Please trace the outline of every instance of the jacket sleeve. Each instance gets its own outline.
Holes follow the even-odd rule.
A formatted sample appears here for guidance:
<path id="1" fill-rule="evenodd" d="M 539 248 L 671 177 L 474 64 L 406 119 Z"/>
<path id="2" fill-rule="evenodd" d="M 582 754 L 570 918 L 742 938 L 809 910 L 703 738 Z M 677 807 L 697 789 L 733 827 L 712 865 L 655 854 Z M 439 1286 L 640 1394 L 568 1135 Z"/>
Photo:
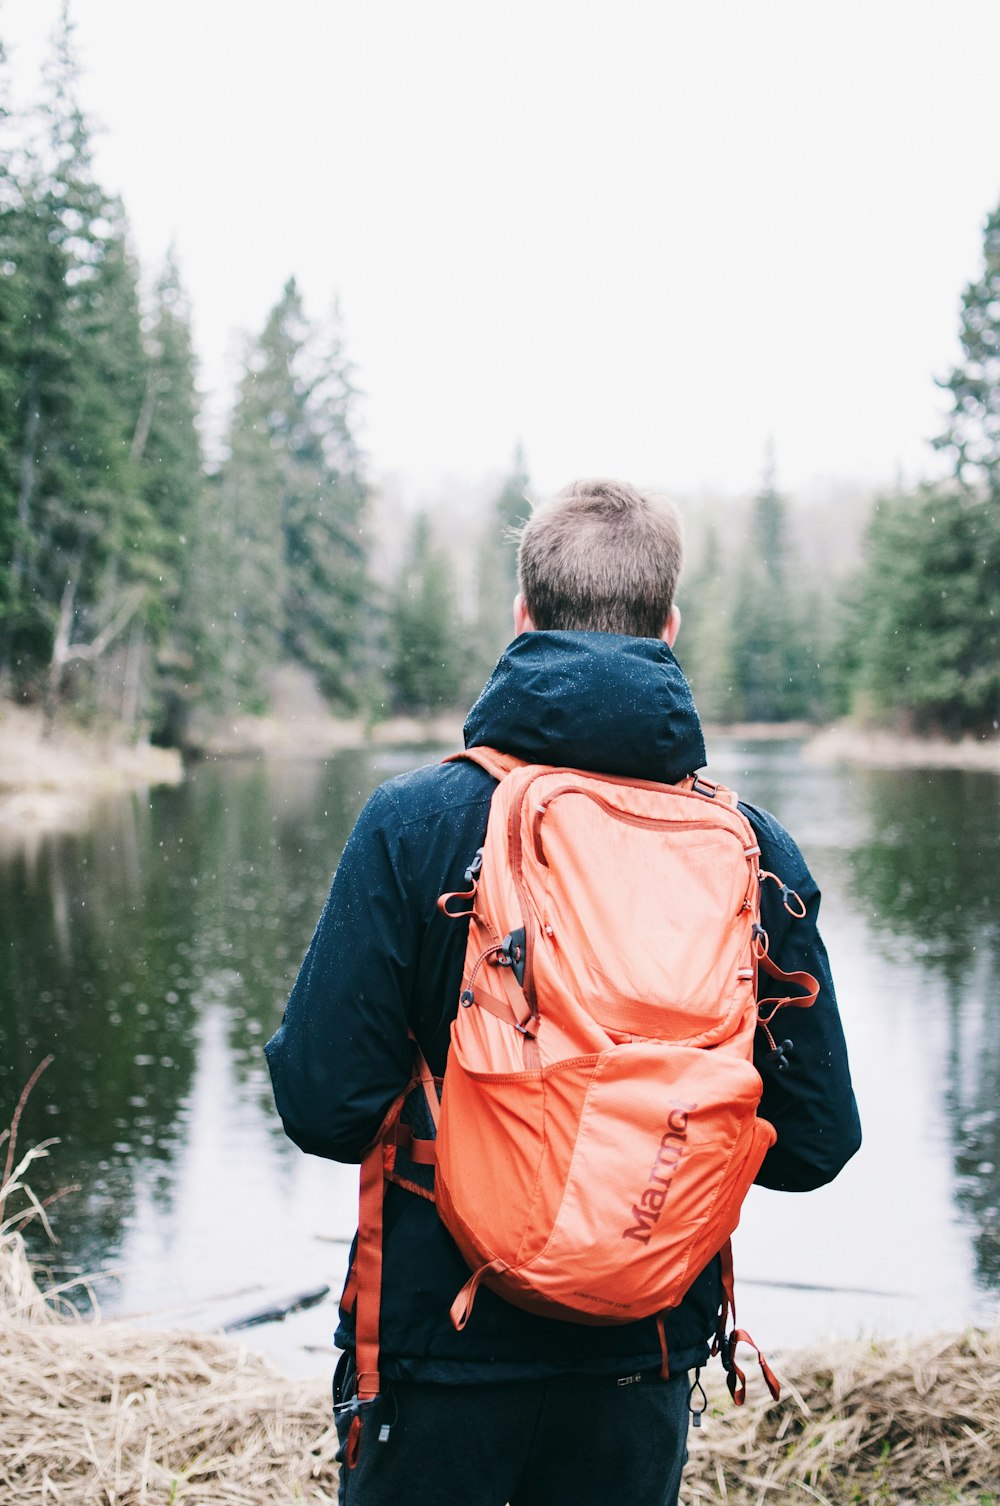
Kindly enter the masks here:
<path id="1" fill-rule="evenodd" d="M 800 896 L 807 912 L 801 920 L 788 915 L 776 885 L 765 881 L 761 898 L 761 921 L 768 934 L 772 959 L 785 972 L 808 971 L 820 982 L 818 999 L 809 1009 L 783 1008 L 771 1028 L 776 1040 L 791 1039 L 788 1067 L 782 1071 L 769 1059 L 770 1045 L 762 1031 L 758 1031 L 754 1059 L 764 1084 L 759 1114 L 776 1128 L 778 1139 L 764 1160 L 756 1182 L 775 1190 L 808 1191 L 832 1181 L 861 1144 L 860 1123 L 850 1075 L 846 1045 L 827 954 L 818 929 L 819 890 L 796 844 L 773 817 L 749 806 L 745 809 L 760 842 L 762 868 L 774 873 Z M 772 982 L 764 972 L 760 974 L 759 993 L 771 992 Z"/>
<path id="2" fill-rule="evenodd" d="M 408 897 L 409 884 L 399 822 L 392 800 L 379 788 L 367 802 L 344 849 L 326 903 L 286 1007 L 280 1028 L 265 1048 L 277 1107 L 286 1133 L 302 1150 L 340 1161 L 357 1163 L 376 1134 L 388 1107 L 410 1079 L 412 1062 L 408 1017 L 417 955 L 419 919 Z"/>

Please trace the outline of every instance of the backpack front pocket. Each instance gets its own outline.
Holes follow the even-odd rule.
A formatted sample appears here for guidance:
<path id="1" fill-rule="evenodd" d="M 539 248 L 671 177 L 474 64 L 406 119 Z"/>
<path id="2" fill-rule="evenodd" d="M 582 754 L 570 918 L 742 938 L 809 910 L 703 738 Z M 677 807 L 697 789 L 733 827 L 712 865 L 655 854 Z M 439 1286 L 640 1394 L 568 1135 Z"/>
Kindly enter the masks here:
<path id="1" fill-rule="evenodd" d="M 644 1042 L 612 1048 L 596 1064 L 579 1121 L 563 1192 L 546 1245 L 515 1273 L 569 1319 L 614 1322 L 649 1316 L 676 1305 L 705 1264 L 721 1248 L 737 1224 L 740 1204 L 775 1134 L 755 1113 L 762 1086 L 755 1068 L 736 1055 Z"/>

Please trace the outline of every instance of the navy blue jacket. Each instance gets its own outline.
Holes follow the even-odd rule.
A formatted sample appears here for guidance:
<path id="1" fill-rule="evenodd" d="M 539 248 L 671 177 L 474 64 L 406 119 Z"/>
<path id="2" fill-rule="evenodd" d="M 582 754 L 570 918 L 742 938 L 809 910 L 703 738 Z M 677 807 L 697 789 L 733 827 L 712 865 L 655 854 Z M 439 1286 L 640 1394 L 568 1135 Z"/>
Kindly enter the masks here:
<path id="1" fill-rule="evenodd" d="M 359 1162 L 390 1103 L 411 1077 L 411 1028 L 435 1074 L 443 1073 L 461 983 L 467 924 L 441 916 L 435 905 L 440 893 L 465 889 L 464 872 L 484 839 L 494 780 L 476 765 L 463 761 L 424 767 L 390 780 L 371 795 L 346 845 L 329 896 L 279 1027 L 266 1049 L 277 1104 L 286 1132 L 305 1151 L 345 1162 Z M 705 766 L 705 746 L 690 690 L 672 653 L 662 641 L 594 633 L 530 632 L 512 642 L 465 723 L 466 746 L 494 746 L 529 761 L 673 783 Z M 571 1324 L 522 1312 L 482 1287 L 467 1327 L 458 1334 L 449 1321 L 449 1306 L 469 1274 L 431 1203 L 395 1185 L 386 1194 L 381 1333 L 382 1369 L 386 1376 L 455 1383 L 573 1373 L 624 1373 L 660 1364 L 654 1320 L 610 1327 Z M 790 1066 L 778 1075 L 762 1041 L 757 1063 L 764 1085 L 760 1112 L 779 1132 L 756 1180 L 771 1188 L 802 1192 L 831 1180 L 860 1145 L 860 1129 L 831 975 L 817 927 L 819 892 L 794 842 L 768 813 L 742 805 L 759 839 L 762 867 L 779 874 L 806 904 L 806 918 L 791 920 L 774 885 L 764 885 L 761 911 L 774 959 L 785 972 L 808 970 L 821 982 L 815 1006 L 781 1016 L 781 1033 L 795 1041 Z M 704 1362 L 720 1299 L 717 1258 L 701 1274 L 666 1324 L 672 1371 Z M 342 1310 L 336 1343 L 353 1347 L 352 1317 Z"/>

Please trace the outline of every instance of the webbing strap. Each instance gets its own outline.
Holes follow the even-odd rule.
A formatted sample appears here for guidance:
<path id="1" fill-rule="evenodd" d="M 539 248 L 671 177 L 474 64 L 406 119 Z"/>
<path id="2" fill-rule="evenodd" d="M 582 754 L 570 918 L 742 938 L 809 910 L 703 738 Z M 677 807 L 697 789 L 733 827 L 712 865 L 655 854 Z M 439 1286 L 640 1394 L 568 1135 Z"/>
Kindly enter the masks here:
<path id="1" fill-rule="evenodd" d="M 440 1104 L 435 1079 L 411 1031 L 411 1037 L 414 1046 L 416 1061 L 416 1067 L 427 1103 L 436 1134 L 439 1126 L 440 1112 Z"/>
<path id="2" fill-rule="evenodd" d="M 712 1354 L 718 1354 L 724 1347 L 730 1317 L 734 1325 L 736 1320 L 733 1256 L 731 1240 L 727 1240 L 719 1252 L 720 1266 L 720 1278 L 723 1294 L 712 1350 Z"/>
<path id="3" fill-rule="evenodd" d="M 503 1261 L 498 1259 L 478 1268 L 460 1290 L 450 1309 L 451 1320 L 456 1330 L 461 1331 L 465 1326 L 472 1312 L 477 1291 L 484 1278 L 490 1274 L 499 1274 L 509 1268 Z"/>
<path id="4" fill-rule="evenodd" d="M 359 1224 L 355 1262 L 347 1284 L 355 1296 L 355 1336 L 357 1375 L 356 1398 L 358 1402 L 372 1401 L 380 1391 L 379 1358 L 384 1183 L 388 1159 L 395 1160 L 396 1148 L 392 1138 L 408 1089 L 391 1104 L 378 1135 L 363 1157 L 360 1171 Z M 362 1428 L 362 1414 L 359 1410 L 353 1418 L 348 1433 L 345 1455 L 348 1470 L 355 1467 L 359 1453 Z"/>
<path id="5" fill-rule="evenodd" d="M 772 978 L 778 981 L 792 983 L 806 991 L 803 995 L 785 996 L 778 998 L 765 998 L 758 1002 L 758 1013 L 762 1006 L 769 1004 L 774 1006 L 766 1016 L 758 1015 L 763 1023 L 769 1022 L 778 1009 L 787 1005 L 802 1008 L 812 1007 L 818 996 L 820 985 L 814 975 L 804 971 L 786 973 L 777 966 L 765 951 L 757 956 L 758 966 Z"/>
<path id="6" fill-rule="evenodd" d="M 466 760 L 477 764 L 499 781 L 516 768 L 525 766 L 526 761 L 493 748 L 477 746 L 448 756 L 442 762 L 448 762 Z"/>
<path id="7" fill-rule="evenodd" d="M 379 1329 L 382 1263 L 383 1189 L 385 1162 L 384 1141 L 381 1134 L 366 1153 L 361 1165 L 357 1257 L 356 1346 L 357 1376 L 357 1395 L 359 1400 L 371 1400 L 379 1394 Z"/>
<path id="8" fill-rule="evenodd" d="M 358 1403 L 375 1399 L 380 1391 L 379 1360 L 381 1291 L 383 1262 L 383 1203 L 386 1178 L 393 1173 L 398 1149 L 416 1164 L 434 1166 L 436 1157 L 436 1141 L 416 1137 L 411 1127 L 399 1122 L 404 1103 L 417 1082 L 422 1086 L 436 1134 L 440 1111 L 436 1082 L 412 1034 L 415 1056 L 415 1077 L 390 1105 L 377 1135 L 363 1156 L 360 1172 L 359 1223 L 356 1253 L 343 1298 L 347 1307 L 354 1305 Z M 359 1411 L 351 1422 L 345 1455 L 348 1468 L 353 1468 L 358 1457 L 363 1417 Z"/>
<path id="9" fill-rule="evenodd" d="M 512 1004 L 489 993 L 477 984 L 474 990 L 474 998 L 472 1007 L 480 1007 L 508 1024 L 512 1024 L 524 1034 L 533 1035 L 533 1032 L 525 1029 L 534 1017 L 526 1000 L 524 1000 L 520 1013 Z"/>
<path id="10" fill-rule="evenodd" d="M 436 1165 L 436 1140 L 417 1137 L 409 1125 L 397 1122 L 391 1133 L 390 1143 L 400 1149 L 409 1160 L 418 1165 L 432 1166 Z"/>
<path id="11" fill-rule="evenodd" d="M 776 1401 L 780 1399 L 780 1384 L 764 1356 L 750 1335 L 744 1329 L 734 1329 L 728 1340 L 728 1350 L 726 1359 L 727 1385 L 736 1405 L 743 1405 L 746 1393 L 746 1379 L 744 1371 L 737 1365 L 735 1357 L 737 1343 L 745 1343 L 755 1351 L 765 1382 L 772 1397 Z"/>
<path id="12" fill-rule="evenodd" d="M 661 1313 L 656 1315 L 656 1325 L 661 1354 L 661 1366 L 660 1371 L 661 1377 L 665 1380 L 669 1379 L 669 1359 L 665 1328 L 665 1314 Z"/>
<path id="13" fill-rule="evenodd" d="M 746 1376 L 735 1360 L 737 1343 L 746 1343 L 756 1352 L 763 1377 L 773 1400 L 780 1400 L 780 1385 L 764 1355 L 746 1330 L 735 1327 L 736 1319 L 732 1242 L 728 1240 L 719 1252 L 721 1280 L 723 1295 L 715 1337 L 712 1346 L 712 1353 L 721 1355 L 727 1375 L 727 1386 L 736 1405 L 743 1405 L 746 1393 Z M 730 1316 L 734 1326 L 731 1334 L 726 1332 Z"/>

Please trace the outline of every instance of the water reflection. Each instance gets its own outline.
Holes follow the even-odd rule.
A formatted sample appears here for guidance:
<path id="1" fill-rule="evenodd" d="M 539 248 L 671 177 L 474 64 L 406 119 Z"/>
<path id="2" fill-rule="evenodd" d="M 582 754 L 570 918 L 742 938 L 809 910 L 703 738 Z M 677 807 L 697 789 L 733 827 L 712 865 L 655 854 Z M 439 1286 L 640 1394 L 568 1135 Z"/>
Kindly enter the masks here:
<path id="1" fill-rule="evenodd" d="M 859 892 L 870 905 L 870 922 L 884 947 L 916 957 L 929 969 L 939 970 L 956 987 L 974 973 L 985 951 L 995 959 L 1000 949 L 1000 914 L 995 897 L 1000 872 L 1000 802 L 997 778 L 977 772 L 867 771 L 863 777 L 869 819 L 867 836 L 853 847 L 852 869 Z"/>
<path id="2" fill-rule="evenodd" d="M 328 764 L 252 764 L 197 768 L 186 785 L 109 802 L 87 833 L 48 837 L 32 850 L 0 854 L 0 1120 L 6 1125 L 21 1087 L 43 1055 L 55 1057 L 28 1106 L 21 1130 L 22 1144 L 58 1135 L 58 1154 L 35 1168 L 39 1194 L 79 1181 L 84 1191 L 63 1203 L 58 1220 L 63 1246 L 87 1267 L 116 1260 L 136 1211 L 136 1193 L 168 1208 L 175 1192 L 171 1169 L 184 1145 L 201 1021 L 214 1010 L 223 1021 L 231 1065 L 266 1119 L 278 1155 L 287 1151 L 275 1121 L 260 1048 L 276 1022 L 350 826 L 373 784 L 384 776 L 373 755 L 346 752 Z"/>
<path id="3" fill-rule="evenodd" d="M 972 1227 L 977 1279 L 988 1289 L 1000 1289 L 1000 917 L 996 898 L 1000 880 L 1000 782 L 993 776 L 970 772 L 872 771 L 863 776 L 868 816 L 867 834 L 850 852 L 853 883 L 877 942 L 888 956 L 914 964 L 935 983 L 934 997 L 947 1019 L 947 1049 L 940 1063 L 943 1093 L 954 1148 L 955 1200 Z"/>
<path id="4" fill-rule="evenodd" d="M 62 1143 L 36 1176 L 40 1194 L 71 1181 L 84 1189 L 59 1208 L 60 1260 L 88 1270 L 127 1263 L 121 1288 L 104 1296 L 109 1309 L 162 1308 L 270 1281 L 269 1291 L 336 1283 L 356 1211 L 356 1173 L 301 1156 L 283 1137 L 274 1114 L 260 1047 L 275 1025 L 326 893 L 332 869 L 359 808 L 376 782 L 427 757 L 400 752 L 342 754 L 327 762 L 199 766 L 184 786 L 109 802 L 88 831 L 0 853 L 0 1124 L 6 1123 L 21 1086 L 44 1054 L 56 1057 L 27 1108 L 22 1143 L 57 1135 Z M 952 1302 L 942 1320 L 962 1322 L 976 1311 L 974 1290 L 1000 1292 L 1000 914 L 1000 780 L 981 775 L 858 772 L 810 767 L 793 745 L 719 746 L 710 772 L 780 814 L 824 881 L 824 926 L 845 1005 L 868 1135 L 866 1154 L 833 1189 L 808 1203 L 761 1193 L 747 1220 L 741 1269 L 751 1291 L 802 1278 L 836 1288 L 899 1287 L 898 1322 L 924 1323 L 947 1266 Z M 823 1331 L 820 1299 L 785 1288 L 761 1330 L 785 1343 Z M 826 1323 L 853 1331 L 860 1310 L 856 1295 L 839 1298 Z M 332 1314 L 311 1313 L 293 1330 L 321 1344 L 332 1329 Z M 862 1319 L 875 1328 L 895 1322 L 885 1304 Z"/>

